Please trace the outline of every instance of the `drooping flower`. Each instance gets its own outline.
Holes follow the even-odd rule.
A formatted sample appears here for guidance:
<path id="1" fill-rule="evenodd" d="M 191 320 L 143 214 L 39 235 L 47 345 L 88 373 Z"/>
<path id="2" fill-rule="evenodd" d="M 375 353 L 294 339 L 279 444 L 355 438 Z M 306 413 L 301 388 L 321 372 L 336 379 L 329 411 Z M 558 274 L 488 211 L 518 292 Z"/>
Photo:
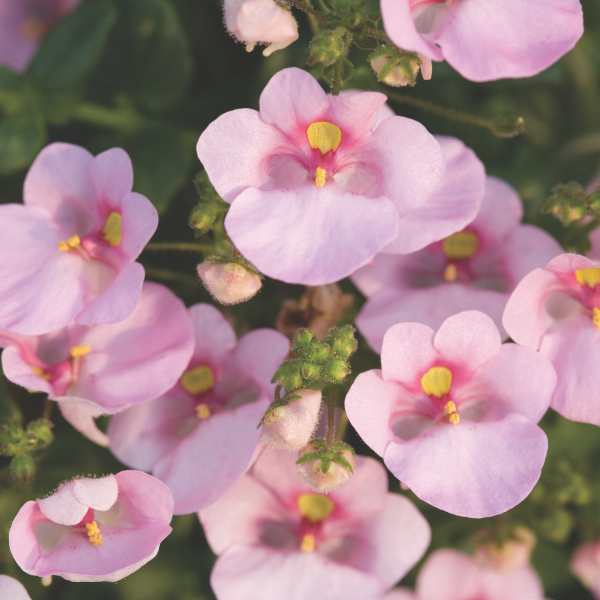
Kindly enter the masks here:
<path id="1" fill-rule="evenodd" d="M 242 109 L 223 114 L 204 131 L 198 142 L 198 155 L 218 193 L 231 205 L 225 220 L 226 230 L 239 251 L 265 275 L 290 283 L 321 285 L 342 279 L 372 259 L 374 255 L 397 237 L 400 220 L 426 201 L 444 173 L 444 160 L 438 143 L 419 123 L 402 117 L 388 118 L 373 131 L 378 113 L 387 97 L 374 91 L 328 97 L 313 76 L 299 69 L 287 68 L 274 75 L 260 97 L 260 112 Z"/>
<path id="2" fill-rule="evenodd" d="M 580 0 L 473 0 L 381 0 L 381 8 L 384 27 L 392 42 L 402 49 L 421 53 L 435 61 L 445 60 L 463 76 L 471 81 L 487 81 L 505 78 L 518 78 L 532 76 L 544 70 L 573 48 L 583 32 L 583 16 Z"/>
<path id="3" fill-rule="evenodd" d="M 385 332 L 393 325 L 400 322 L 419 322 L 437 329 L 445 319 L 464 310 L 479 310 L 489 315 L 506 338 L 506 333 L 502 327 L 502 315 L 510 294 L 524 276 L 535 268 L 545 265 L 550 259 L 561 252 L 560 246 L 552 236 L 537 227 L 520 223 L 523 213 L 522 204 L 515 190 L 500 179 L 488 177 L 485 186 L 485 195 L 478 216 L 459 233 L 448 232 L 446 238 L 412 254 L 398 255 L 378 254 L 371 265 L 365 266 L 352 276 L 353 283 L 369 298 L 356 319 L 357 327 L 375 351 L 380 351 Z M 442 185 L 454 168 L 454 163 L 449 161 Z M 445 199 L 441 184 L 434 194 L 435 198 Z M 470 192 L 467 186 L 464 190 L 466 198 Z"/>
<path id="4" fill-rule="evenodd" d="M 375 460 L 359 456 L 354 477 L 347 485 L 327 496 L 311 492 L 297 475 L 294 455 L 268 448 L 261 455 L 250 471 L 226 495 L 199 513 L 209 544 L 218 557 L 211 576 L 211 584 L 218 600 L 303 600 L 314 597 L 323 600 L 383 600 L 384 592 L 405 575 L 424 553 L 430 541 L 430 529 L 426 521 L 410 501 L 398 494 L 389 493 L 385 469 Z"/>
<path id="5" fill-rule="evenodd" d="M 155 400 L 135 406 L 115 416 L 109 426 L 110 450 L 126 465 L 151 472 L 169 486 L 175 498 L 175 514 L 185 514 L 197 511 L 213 502 L 235 484 L 252 463 L 262 433 L 257 427 L 273 397 L 274 387 L 270 382 L 275 371 L 289 351 L 289 341 L 281 334 L 271 329 L 260 329 L 246 334 L 237 341 L 232 327 L 217 309 L 207 304 L 199 304 L 188 309 L 195 332 L 195 349 L 187 367 L 177 383 Z"/>
<path id="6" fill-rule="evenodd" d="M 81 0 L 4 0 L 0 5 L 0 64 L 5 65 L 18 72 L 25 71 L 32 59 L 42 38 L 54 26 L 57 21 L 77 7 Z"/>
<path id="7" fill-rule="evenodd" d="M 290 11 L 281 7 L 273 0 L 224 0 L 224 17 L 227 30 L 240 41 L 246 42 L 247 51 L 252 51 L 257 43 L 269 43 L 268 47 L 263 52 L 263 56 L 268 56 L 277 50 L 285 48 L 298 39 L 298 28 L 297 23 Z"/>
<path id="8" fill-rule="evenodd" d="M 538 353 L 514 344 L 502 345 L 500 333 L 488 316 L 477 311 L 467 311 L 448 318 L 436 332 L 421 323 L 406 323 L 395 325 L 385 334 L 382 351 L 382 370 L 373 370 L 360 374 L 350 389 L 345 401 L 348 418 L 365 443 L 381 456 L 391 472 L 420 498 L 436 507 L 456 515 L 477 518 L 487 517 L 505 512 L 520 502 L 528 495 L 539 478 L 547 450 L 547 437 L 536 424 L 547 410 L 556 381 L 556 375 L 550 363 Z"/>
<path id="9" fill-rule="evenodd" d="M 105 413 L 113 414 L 130 405 L 148 401 L 167 391 L 176 383 L 191 357 L 194 345 L 192 324 L 183 303 L 167 288 L 157 283 L 145 283 L 137 306 L 128 318 L 117 324 L 89 326 L 74 324 L 43 336 L 28 336 L 0 331 L 0 346 L 6 347 L 1 356 L 3 371 L 8 379 L 29 389 L 47 393 L 51 399 L 58 401 L 65 417 L 80 431 L 98 443 L 107 445 L 107 437 L 95 427 L 92 417 Z"/>
<path id="10" fill-rule="evenodd" d="M 563 254 L 551 260 L 545 268 L 534 270 L 518 285 L 507 304 L 503 319 L 504 326 L 511 337 L 518 343 L 539 351 L 553 363 L 558 376 L 556 389 L 552 398 L 551 407 L 568 419 L 600 425 L 600 410 L 597 399 L 600 382 L 598 341 L 600 336 L 600 264 L 583 256 L 572 254 Z"/>
<path id="11" fill-rule="evenodd" d="M 27 173 L 24 186 L 24 205 L 4 204 L 0 206 L 0 315 L 0 328 L 27 335 L 40 335 L 61 328 L 73 321 L 81 325 L 119 322 L 131 314 L 138 301 L 144 277 L 144 268 L 135 260 L 156 229 L 158 218 L 156 210 L 147 198 L 132 191 L 133 173 L 131 162 L 125 151 L 115 148 L 94 157 L 84 148 L 64 143 L 53 143 L 42 150 Z"/>
<path id="12" fill-rule="evenodd" d="M 8 600 L 31 600 L 31 598 L 22 584 L 17 580 L 6 575 L 0 575 L 0 598 Z"/>
<path id="13" fill-rule="evenodd" d="M 167 486 L 148 474 L 135 471 L 125 471 L 97 479 L 80 478 L 61 485 L 54 494 L 43 499 L 27 502 L 14 519 L 9 534 L 10 550 L 17 563 L 27 573 L 38 576 L 57 575 L 71 581 L 117 581 L 137 570 L 157 555 L 160 543 L 171 531 L 170 523 L 173 513 L 173 497 Z"/>
<path id="14" fill-rule="evenodd" d="M 578 546 L 572 558 L 570 565 L 570 570 L 592 593 L 595 599 L 600 599 L 600 542 L 597 541 L 593 543 L 585 543 Z"/>
<path id="15" fill-rule="evenodd" d="M 471 557 L 459 551 L 448 549 L 441 549 L 434 552 L 429 556 L 418 575 L 415 592 L 399 588 L 386 595 L 386 600 L 544 600 L 543 588 L 539 576 L 530 566 L 526 566 L 506 571 L 480 567 Z"/>
<path id="16" fill-rule="evenodd" d="M 209 293 L 220 303 L 226 305 L 233 305 L 250 299 L 262 288 L 262 282 L 260 276 L 248 270 L 243 266 L 235 262 L 231 262 L 223 264 L 206 260 L 197 266 L 198 274 Z"/>

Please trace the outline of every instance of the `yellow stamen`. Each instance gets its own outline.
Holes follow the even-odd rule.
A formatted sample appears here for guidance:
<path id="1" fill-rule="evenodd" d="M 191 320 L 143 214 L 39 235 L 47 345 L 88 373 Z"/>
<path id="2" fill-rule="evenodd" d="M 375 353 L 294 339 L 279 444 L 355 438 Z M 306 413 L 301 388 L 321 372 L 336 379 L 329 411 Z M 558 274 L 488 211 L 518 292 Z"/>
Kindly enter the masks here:
<path id="1" fill-rule="evenodd" d="M 458 276 L 457 269 L 454 264 L 451 263 L 446 266 L 443 275 L 444 280 L 450 283 L 456 281 Z"/>
<path id="2" fill-rule="evenodd" d="M 195 396 L 198 396 L 207 392 L 213 388 L 214 384 L 214 375 L 212 369 L 206 365 L 200 365 L 202 366 L 195 367 L 185 372 L 180 381 L 183 388 L 189 393 Z"/>
<path id="3" fill-rule="evenodd" d="M 206 404 L 198 404 L 196 407 L 196 412 L 198 417 L 202 420 L 209 418 L 211 414 L 211 412 L 209 408 Z"/>
<path id="4" fill-rule="evenodd" d="M 42 368 L 31 366 L 32 371 L 39 377 L 47 381 L 50 379 L 50 375 L 45 372 Z"/>
<path id="5" fill-rule="evenodd" d="M 22 34 L 25 39 L 32 41 L 39 41 L 45 33 L 46 27 L 44 20 L 38 17 L 30 17 L 22 22 L 20 29 Z"/>
<path id="6" fill-rule="evenodd" d="M 73 250 L 81 245 L 81 241 L 79 236 L 75 235 L 70 237 L 67 242 L 61 241 L 58 245 L 59 250 L 64 252 L 65 251 Z"/>
<path id="7" fill-rule="evenodd" d="M 440 398 L 449 392 L 452 384 L 452 373 L 447 367 L 432 367 L 424 374 L 421 380 L 422 390 L 428 395 Z"/>
<path id="8" fill-rule="evenodd" d="M 454 413 L 450 415 L 449 414 L 448 418 L 450 422 L 451 423 L 456 425 L 457 424 L 460 422 L 460 418 L 458 413 Z"/>
<path id="9" fill-rule="evenodd" d="M 315 551 L 315 539 L 313 534 L 305 534 L 302 539 L 300 546 L 301 551 L 307 553 Z"/>
<path id="10" fill-rule="evenodd" d="M 318 187 L 322 187 L 325 185 L 326 181 L 326 170 L 320 167 L 318 167 L 316 171 L 315 182 Z"/>
<path id="11" fill-rule="evenodd" d="M 442 248 L 447 258 L 451 260 L 465 260 L 473 257 L 478 248 L 479 241 L 477 235 L 468 231 L 462 231 L 451 235 L 442 241 Z"/>
<path id="12" fill-rule="evenodd" d="M 102 545 L 102 536 L 99 528 L 96 521 L 92 521 L 92 522 L 85 525 L 89 541 L 96 547 Z"/>
<path id="13" fill-rule="evenodd" d="M 70 350 L 70 354 L 72 358 L 80 358 L 86 355 L 91 351 L 91 347 L 87 344 L 77 346 L 73 346 Z"/>
<path id="14" fill-rule="evenodd" d="M 106 242 L 111 246 L 119 246 L 122 239 L 122 216 L 117 212 L 111 212 L 108 217 L 101 231 Z"/>
<path id="15" fill-rule="evenodd" d="M 297 499 L 297 504 L 300 514 L 312 523 L 317 523 L 323 521 L 330 516 L 335 507 L 334 502 L 328 497 L 324 495 L 316 493 L 307 493 L 300 495 Z"/>
<path id="16" fill-rule="evenodd" d="M 342 135 L 340 128 L 335 125 L 328 122 L 314 122 L 307 129 L 307 136 L 311 148 L 320 150 L 321 154 L 324 155 L 330 151 L 336 151 L 340 144 L 341 143 Z"/>
<path id="17" fill-rule="evenodd" d="M 600 268 L 589 268 L 587 269 L 576 270 L 575 273 L 576 278 L 579 284 L 588 286 L 593 289 L 600 281 Z"/>
<path id="18" fill-rule="evenodd" d="M 453 401 L 449 401 L 444 408 L 446 414 L 449 420 L 453 424 L 459 424 L 460 418 L 457 412 L 456 406 Z"/>
<path id="19" fill-rule="evenodd" d="M 592 311 L 592 319 L 595 326 L 599 329 L 600 329 L 600 308 L 596 307 L 594 307 Z"/>

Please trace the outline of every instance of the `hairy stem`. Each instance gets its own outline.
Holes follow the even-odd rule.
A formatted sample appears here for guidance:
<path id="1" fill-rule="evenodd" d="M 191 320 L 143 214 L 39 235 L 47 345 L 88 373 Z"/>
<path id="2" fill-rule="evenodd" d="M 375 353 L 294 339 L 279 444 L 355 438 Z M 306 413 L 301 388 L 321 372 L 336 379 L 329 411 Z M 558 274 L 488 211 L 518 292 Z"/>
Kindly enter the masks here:
<path id="1" fill-rule="evenodd" d="M 349 422 L 347 415 L 345 410 L 341 412 L 340 422 L 339 420 L 336 436 L 336 441 L 343 441 Z"/>
<path id="2" fill-rule="evenodd" d="M 342 63 L 338 59 L 338 61 L 335 65 L 333 79 L 331 87 L 331 92 L 333 96 L 339 95 L 341 88 L 342 81 L 341 76 Z"/>
<path id="3" fill-rule="evenodd" d="M 325 15 L 311 6 L 305 3 L 301 0 L 281 0 L 291 6 L 299 9 L 303 11 L 320 22 L 324 24 L 331 22 L 331 20 Z"/>
<path id="4" fill-rule="evenodd" d="M 50 400 L 47 396 L 45 400 L 44 399 L 44 404 L 42 418 L 46 420 L 50 420 L 51 415 L 55 404 L 55 401 Z"/>
<path id="5" fill-rule="evenodd" d="M 147 277 L 164 281 L 179 283 L 190 286 L 196 286 L 201 282 L 198 278 L 188 274 L 170 270 L 168 269 L 163 269 L 145 266 L 144 267 Z"/>
<path id="6" fill-rule="evenodd" d="M 327 450 L 330 451 L 336 438 L 335 417 L 335 405 L 336 407 L 335 398 L 333 395 L 329 395 L 326 401 L 328 410 L 327 413 L 326 445 Z"/>
<path id="7" fill-rule="evenodd" d="M 171 251 L 192 252 L 205 253 L 213 251 L 213 246 L 210 244 L 193 243 L 181 242 L 151 242 L 145 246 L 144 250 L 149 251 Z"/>

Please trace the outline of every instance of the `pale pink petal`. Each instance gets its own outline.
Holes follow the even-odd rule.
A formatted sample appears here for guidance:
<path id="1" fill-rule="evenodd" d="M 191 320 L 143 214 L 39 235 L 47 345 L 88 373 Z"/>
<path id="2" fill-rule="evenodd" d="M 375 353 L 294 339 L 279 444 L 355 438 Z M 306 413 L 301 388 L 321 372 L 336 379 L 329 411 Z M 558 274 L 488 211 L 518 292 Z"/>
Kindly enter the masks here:
<path id="1" fill-rule="evenodd" d="M 436 136 L 436 140 L 440 143 L 446 162 L 446 169 L 442 178 L 428 200 L 421 206 L 401 219 L 398 237 L 382 251 L 402 254 L 416 251 L 461 230 L 475 218 L 480 208 L 483 199 L 486 179 L 484 166 L 472 150 L 468 148 L 458 139 L 444 136 Z"/>
<path id="2" fill-rule="evenodd" d="M 77 525 L 83 518 L 87 512 L 89 507 L 83 504 L 76 499 L 73 492 L 75 481 L 71 481 L 61 486 L 54 494 L 42 499 L 38 499 L 37 503 L 43 515 L 53 522 L 62 525 Z"/>
<path id="3" fill-rule="evenodd" d="M 377 92 L 360 92 L 356 94 L 333 96 L 329 96 L 329 105 L 328 118 L 342 130 L 342 140 L 339 150 L 343 150 L 345 146 L 354 144 L 373 130 L 375 126 L 379 109 L 386 103 L 387 98 L 384 94 Z"/>
<path id="4" fill-rule="evenodd" d="M 129 155 L 122 148 L 112 148 L 94 157 L 93 161 L 90 167 L 90 173 L 96 194 L 96 200 L 99 206 L 105 211 L 117 210 L 121 208 L 124 197 L 132 191 L 133 183 L 133 168 Z"/>
<path id="5" fill-rule="evenodd" d="M 403 588 L 396 588 L 388 592 L 385 596 L 385 600 L 418 600 L 414 593 L 410 590 Z"/>
<path id="6" fill-rule="evenodd" d="M 94 419 L 105 414 L 101 407 L 92 402 L 80 399 L 66 398 L 64 397 L 59 399 L 58 405 L 62 415 L 73 427 L 89 439 L 99 445 L 105 447 L 109 446 L 109 437 L 97 427 Z"/>
<path id="7" fill-rule="evenodd" d="M 347 192 L 333 183 L 322 187 L 308 183 L 283 196 L 279 190 L 266 192 L 250 188 L 237 197 L 226 217 L 225 226 L 240 252 L 264 274 L 288 283 L 299 283 L 313 286 L 339 281 L 366 263 L 387 243 L 396 236 L 398 216 L 392 204 L 384 197 L 373 199 Z"/>
<path id="8" fill-rule="evenodd" d="M 41 551 L 33 530 L 32 525 L 40 520 L 44 520 L 44 516 L 41 512 L 37 502 L 31 501 L 27 501 L 19 511 L 13 520 L 11 526 L 9 533 L 9 545 L 11 554 L 21 569 L 31 575 L 36 575 L 35 570 L 36 564 L 41 557 Z"/>
<path id="9" fill-rule="evenodd" d="M 0 598 L 8 600 L 31 600 L 31 599 L 24 586 L 20 582 L 13 578 L 6 575 L 0 575 Z"/>
<path id="10" fill-rule="evenodd" d="M 425 269 L 429 268 L 430 256 L 423 257 L 423 253 L 414 253 L 407 255 L 395 255 L 380 253 L 370 262 L 352 274 L 351 279 L 364 296 L 369 297 L 378 292 L 385 289 L 391 289 L 402 290 L 407 287 L 412 287 L 410 279 L 411 271 L 419 272 L 421 267 Z M 440 270 L 443 271 L 444 265 L 440 262 Z"/>
<path id="11" fill-rule="evenodd" d="M 225 358 L 234 348 L 236 344 L 236 337 L 232 326 L 217 308 L 208 304 L 197 304 L 189 308 L 189 313 L 193 324 L 195 339 L 195 348 L 192 361 L 200 363 L 204 361 L 212 364 L 216 367 L 220 367 Z"/>
<path id="12" fill-rule="evenodd" d="M 444 58 L 466 78 L 475 81 L 487 81 L 505 78 L 530 77 L 544 70 L 573 48 L 583 32 L 583 15 L 579 0 L 541 0 L 524 3 L 520 0 L 481 0 L 477 2 L 458 2 L 453 5 L 433 33 L 434 40 L 441 48 Z"/>
<path id="13" fill-rule="evenodd" d="M 425 563 L 418 576 L 416 589 L 418 600 L 462 600 L 466 598 L 476 598 L 482 595 L 480 571 L 472 559 L 466 555 L 455 550 L 443 549 L 432 553 Z"/>
<path id="14" fill-rule="evenodd" d="M 19 350 L 16 346 L 7 346 L 2 353 L 2 369 L 6 378 L 13 382 L 26 388 L 49 394 L 53 394 L 53 386 L 43 378 L 39 376 L 34 372 L 30 363 L 26 361 Z"/>
<path id="15" fill-rule="evenodd" d="M 482 580 L 482 585 L 486 598 L 490 600 L 544 600 L 544 593 L 542 584 L 538 575 L 528 564 L 527 566 L 506 571 L 499 571 L 491 569 L 482 570 L 481 576 Z"/>
<path id="16" fill-rule="evenodd" d="M 599 266 L 599 264 L 592 260 L 584 256 L 571 253 L 566 253 L 557 256 L 546 265 L 546 269 L 552 273 L 564 275 L 569 274 L 578 269 L 594 268 Z"/>
<path id="17" fill-rule="evenodd" d="M 211 585 L 218 600 L 306 600 L 313 597 L 324 600 L 383 600 L 384 588 L 378 577 L 329 560 L 316 553 L 283 553 L 276 548 L 236 545 L 228 550 L 218 558 L 211 575 Z"/>
<path id="18" fill-rule="evenodd" d="M 275 154 L 295 154 L 296 148 L 278 129 L 263 121 L 259 112 L 249 109 L 240 109 L 223 114 L 206 128 L 198 140 L 197 147 L 198 156 L 216 190 L 225 201 L 230 203 L 247 187 L 259 188 L 269 180 L 269 158 Z"/>
<path id="19" fill-rule="evenodd" d="M 389 444 L 384 455 L 385 464 L 399 480 L 406 484 L 418 497 L 435 507 L 455 515 L 476 518 L 489 517 L 508 511 L 527 497 L 538 480 L 546 457 L 548 441 L 541 429 L 521 415 L 510 414 L 501 421 L 476 423 L 463 421 L 457 425 L 443 425 L 428 429 L 427 433 L 407 442 Z"/>
<path id="20" fill-rule="evenodd" d="M 131 192 L 124 196 L 121 203 L 122 229 L 123 236 L 121 241 L 120 248 L 127 257 L 132 260 L 138 257 L 141 252 L 156 230 L 158 223 L 158 213 L 152 204 L 146 197 L 134 192 Z"/>
<path id="21" fill-rule="evenodd" d="M 116 501 L 119 494 L 119 489 L 117 481 L 114 475 L 110 475 L 97 479 L 82 478 L 74 480 L 72 491 L 74 497 L 81 503 L 86 506 L 95 510 L 106 511 L 110 509 Z"/>

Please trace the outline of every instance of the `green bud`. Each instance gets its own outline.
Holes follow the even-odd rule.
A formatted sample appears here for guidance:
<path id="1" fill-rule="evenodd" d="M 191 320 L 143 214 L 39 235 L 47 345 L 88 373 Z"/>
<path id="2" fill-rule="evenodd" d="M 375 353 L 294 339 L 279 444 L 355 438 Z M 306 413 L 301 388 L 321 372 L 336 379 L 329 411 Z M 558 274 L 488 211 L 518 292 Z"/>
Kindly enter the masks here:
<path id="1" fill-rule="evenodd" d="M 319 375 L 321 367 L 322 365 L 308 362 L 303 362 L 302 364 L 301 371 L 302 377 L 307 380 L 312 380 L 316 379 Z"/>
<path id="2" fill-rule="evenodd" d="M 24 432 L 21 426 L 18 422 L 16 422 L 0 427 L 0 445 L 4 454 L 13 454 L 9 451 L 9 447 L 12 447 L 21 443 L 24 436 Z"/>
<path id="3" fill-rule="evenodd" d="M 588 205 L 590 209 L 596 216 L 600 216 L 600 190 L 598 190 L 589 195 L 588 200 Z"/>
<path id="4" fill-rule="evenodd" d="M 296 334 L 294 338 L 295 347 L 296 346 L 301 348 L 308 347 L 314 337 L 314 335 L 310 330 L 306 329 L 299 329 Z"/>
<path id="5" fill-rule="evenodd" d="M 15 479 L 23 483 L 29 483 L 35 475 L 35 463 L 29 455 L 20 455 L 13 458 L 10 465 L 10 469 Z"/>
<path id="6" fill-rule="evenodd" d="M 52 442 L 54 438 L 52 431 L 53 425 L 49 420 L 43 419 L 39 419 L 28 424 L 27 428 L 27 432 L 33 435 L 44 445 L 46 445 Z"/>
<path id="7" fill-rule="evenodd" d="M 339 59 L 347 54 L 352 38 L 351 33 L 344 27 L 338 27 L 334 29 L 326 29 L 315 35 L 310 44 L 310 48 L 311 52 L 308 60 L 309 66 L 320 62 L 327 66 L 333 65 Z"/>
<path id="8" fill-rule="evenodd" d="M 338 358 L 333 358 L 324 365 L 322 369 L 323 376 L 333 382 L 337 383 L 341 382 L 345 379 L 346 375 L 350 373 L 350 370 L 345 360 Z"/>
<path id="9" fill-rule="evenodd" d="M 347 359 L 355 352 L 358 346 L 358 343 L 355 336 L 355 331 L 354 327 L 348 325 L 341 328 L 331 330 L 324 339 L 331 347 L 331 354 L 336 357 L 340 358 Z"/>
<path id="10" fill-rule="evenodd" d="M 330 357 L 331 349 L 329 345 L 325 343 L 320 342 L 314 338 L 309 347 L 305 351 L 305 355 L 308 360 L 321 364 L 322 364 Z"/>
<path id="11" fill-rule="evenodd" d="M 204 204 L 199 204 L 193 209 L 189 219 L 189 226 L 200 231 L 205 231 L 210 229 L 215 224 L 216 216 L 214 209 L 210 205 Z"/>
<path id="12" fill-rule="evenodd" d="M 301 363 L 298 361 L 286 361 L 279 367 L 273 377 L 272 382 L 273 383 L 280 381 L 286 390 L 293 390 L 303 388 L 303 380 L 301 374 Z"/>
<path id="13" fill-rule="evenodd" d="M 587 202 L 588 198 L 586 193 L 580 184 L 576 182 L 570 182 L 570 183 L 558 185 L 552 189 L 552 192 L 545 202 L 542 208 L 542 212 L 552 214 L 562 222 L 566 226 L 587 216 Z"/>
<path id="14" fill-rule="evenodd" d="M 493 117 L 491 131 L 495 136 L 503 138 L 511 138 L 521 134 L 525 131 L 525 121 L 523 117 L 508 116 L 502 115 L 502 116 Z"/>

